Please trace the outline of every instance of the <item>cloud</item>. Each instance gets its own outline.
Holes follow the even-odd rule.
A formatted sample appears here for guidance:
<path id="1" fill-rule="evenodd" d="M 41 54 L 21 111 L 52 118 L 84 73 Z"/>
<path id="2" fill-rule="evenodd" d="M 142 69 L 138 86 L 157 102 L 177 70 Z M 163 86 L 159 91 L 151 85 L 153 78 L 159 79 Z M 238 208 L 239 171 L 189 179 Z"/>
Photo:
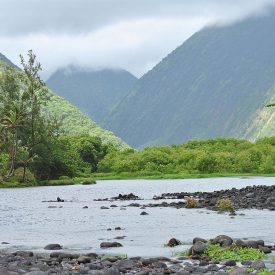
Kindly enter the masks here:
<path id="1" fill-rule="evenodd" d="M 42 0 L 0 0 L 0 51 L 18 65 L 19 60 L 18 55 L 32 48 L 43 65 L 45 78 L 59 67 L 71 64 L 97 68 L 106 67 L 125 68 L 139 77 L 195 32 L 209 23 L 219 22 L 228 23 L 245 17 L 252 14 L 258 14 L 264 12 L 266 6 L 275 4 L 275 0 L 240 0 L 235 2 L 231 0 L 126 0 Z"/>

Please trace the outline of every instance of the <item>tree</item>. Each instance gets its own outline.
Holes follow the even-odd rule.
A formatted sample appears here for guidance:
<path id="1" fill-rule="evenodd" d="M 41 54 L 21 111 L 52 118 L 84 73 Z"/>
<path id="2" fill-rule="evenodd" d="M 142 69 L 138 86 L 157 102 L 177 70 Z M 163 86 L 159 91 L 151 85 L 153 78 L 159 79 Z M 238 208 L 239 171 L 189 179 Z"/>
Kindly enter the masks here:
<path id="1" fill-rule="evenodd" d="M 36 55 L 30 49 L 28 52 L 28 58 L 27 63 L 24 59 L 22 55 L 20 55 L 21 61 L 23 68 L 23 74 L 21 74 L 21 80 L 24 86 L 24 91 L 22 95 L 23 99 L 27 102 L 30 110 L 30 116 L 29 120 L 30 134 L 28 147 L 31 149 L 37 144 L 37 138 L 38 128 L 41 128 L 39 124 L 43 123 L 43 119 L 41 115 L 41 106 L 46 104 L 47 99 L 45 86 L 44 82 L 40 79 L 39 73 L 42 69 L 41 65 L 36 59 Z M 29 151 L 32 153 L 32 150 Z"/>
<path id="2" fill-rule="evenodd" d="M 22 106 L 18 106 L 15 104 L 13 104 L 13 108 L 7 112 L 1 120 L 1 124 L 4 129 L 9 133 L 11 137 L 10 154 L 9 152 L 10 158 L 10 167 L 8 172 L 7 177 L 10 177 L 14 175 L 15 167 L 15 163 L 17 154 L 18 140 L 18 132 L 19 128 L 23 126 L 24 122 L 24 120 L 26 117 L 26 113 L 23 107 Z"/>

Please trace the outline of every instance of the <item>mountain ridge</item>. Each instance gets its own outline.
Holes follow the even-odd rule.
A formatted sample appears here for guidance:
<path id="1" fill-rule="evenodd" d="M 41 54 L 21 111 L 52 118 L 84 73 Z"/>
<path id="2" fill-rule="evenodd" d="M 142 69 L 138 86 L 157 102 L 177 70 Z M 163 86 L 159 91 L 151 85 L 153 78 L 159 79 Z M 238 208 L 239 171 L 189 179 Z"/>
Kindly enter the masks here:
<path id="1" fill-rule="evenodd" d="M 128 93 L 130 89 L 136 81 L 138 79 L 127 71 L 120 69 L 103 69 L 97 70 L 84 68 L 73 66 L 63 68 L 59 69 L 53 74 L 50 77 L 46 82 L 49 87 L 55 91 L 59 95 L 63 97 L 76 106 L 92 119 L 99 123 L 102 123 L 112 110 Z"/>
<path id="2" fill-rule="evenodd" d="M 253 138 L 246 132 L 251 122 L 254 112 L 270 99 L 269 89 L 275 84 L 275 52 L 272 45 L 275 45 L 275 11 L 268 16 L 250 18 L 232 25 L 208 27 L 196 33 L 171 53 L 140 79 L 136 83 L 129 94 L 112 114 L 104 126 L 123 138 L 126 142 L 135 147 L 143 147 L 151 145 L 182 143 L 190 139 L 203 139 L 215 137 L 241 137 Z"/>

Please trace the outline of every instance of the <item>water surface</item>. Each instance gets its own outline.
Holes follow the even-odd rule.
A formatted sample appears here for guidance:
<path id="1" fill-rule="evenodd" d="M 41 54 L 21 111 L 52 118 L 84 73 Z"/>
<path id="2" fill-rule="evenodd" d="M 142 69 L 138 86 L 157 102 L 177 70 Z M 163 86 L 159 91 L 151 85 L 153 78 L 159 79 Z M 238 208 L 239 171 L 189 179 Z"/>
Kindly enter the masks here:
<path id="1" fill-rule="evenodd" d="M 171 180 L 124 180 L 100 181 L 95 185 L 86 186 L 81 185 L 53 187 L 42 187 L 15 189 L 0 189 L 0 242 L 9 242 L 9 245 L 0 245 L 0 249 L 7 249 L 11 250 L 26 249 L 41 251 L 46 244 L 53 243 L 59 243 L 63 245 L 65 250 L 76 251 L 89 251 L 127 254 L 129 256 L 171 256 L 176 250 L 163 246 L 172 236 L 180 239 L 185 245 L 176 249 L 181 250 L 187 247 L 195 236 L 210 238 L 220 234 L 227 234 L 233 237 L 256 239 L 262 239 L 269 243 L 275 244 L 275 211 L 243 210 L 238 212 L 245 216 L 237 216 L 233 219 L 227 215 L 200 209 L 147 208 L 148 216 L 139 215 L 143 210 L 129 206 L 126 210 L 121 210 L 120 206 L 129 204 L 134 201 L 120 202 L 96 202 L 94 199 L 111 197 L 132 192 L 146 200 L 139 203 L 146 204 L 152 202 L 152 196 L 167 192 L 193 191 L 211 191 L 232 188 L 240 188 L 250 185 L 270 185 L 275 184 L 275 178 L 252 177 L 250 178 L 218 178 Z M 99 248 L 102 241 L 114 241 L 116 236 L 127 236 L 122 240 L 117 240 L 123 244 L 123 248 L 116 248 L 105 251 Z M 55 200 L 58 196 L 69 202 L 61 203 L 43 203 L 44 200 Z M 104 210 L 99 208 L 103 206 L 109 206 L 114 203 L 120 207 Z M 124 230 L 118 231 L 113 229 L 119 226 Z M 57 208 L 47 208 L 50 206 L 57 206 Z M 88 206 L 88 209 L 83 209 L 83 206 Z M 108 227 L 114 230 L 107 231 Z"/>

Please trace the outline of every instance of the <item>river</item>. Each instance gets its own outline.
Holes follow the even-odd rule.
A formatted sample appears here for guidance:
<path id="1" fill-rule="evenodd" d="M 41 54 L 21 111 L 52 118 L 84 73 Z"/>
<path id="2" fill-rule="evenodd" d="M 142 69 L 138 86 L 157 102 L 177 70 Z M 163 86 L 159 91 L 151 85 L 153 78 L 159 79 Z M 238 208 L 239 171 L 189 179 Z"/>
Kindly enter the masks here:
<path id="1" fill-rule="evenodd" d="M 238 215 L 233 218 L 225 214 L 220 214 L 204 209 L 146 208 L 149 215 L 143 216 L 139 214 L 144 210 L 134 207 L 129 207 L 122 211 L 121 206 L 129 204 L 134 201 L 120 202 L 93 201 L 96 199 L 101 199 L 116 196 L 120 193 L 127 194 L 132 192 L 145 200 L 140 202 L 146 204 L 152 201 L 153 196 L 168 192 L 193 191 L 210 191 L 233 188 L 240 188 L 250 185 L 275 185 L 275 179 L 271 177 L 258 177 L 238 178 L 231 178 L 184 179 L 176 180 L 120 180 L 98 181 L 96 185 L 83 185 L 48 187 L 40 187 L 9 189 L 0 189 L 0 242 L 6 242 L 10 244 L 1 244 L 0 249 L 9 250 L 29 250 L 42 252 L 44 246 L 50 243 L 58 243 L 63 245 L 65 251 L 124 254 L 128 256 L 172 256 L 175 252 L 185 250 L 191 243 L 194 237 L 210 238 L 220 234 L 226 234 L 233 237 L 265 240 L 267 244 L 275 242 L 275 211 L 243 210 L 237 212 Z M 124 247 L 105 250 L 99 248 L 102 241 L 115 241 L 116 236 L 125 236 L 123 240 L 118 240 Z M 182 246 L 171 249 L 163 245 L 174 236 L 183 242 Z M 59 196 L 66 201 L 62 203 L 46 202 L 41 201 L 55 200 Z M 106 209 L 100 209 L 101 206 L 109 206 L 115 204 L 120 207 Z M 116 227 L 122 227 L 120 231 L 113 230 Z M 109 227 L 112 231 L 106 231 Z M 88 206 L 87 210 L 82 208 Z"/>

